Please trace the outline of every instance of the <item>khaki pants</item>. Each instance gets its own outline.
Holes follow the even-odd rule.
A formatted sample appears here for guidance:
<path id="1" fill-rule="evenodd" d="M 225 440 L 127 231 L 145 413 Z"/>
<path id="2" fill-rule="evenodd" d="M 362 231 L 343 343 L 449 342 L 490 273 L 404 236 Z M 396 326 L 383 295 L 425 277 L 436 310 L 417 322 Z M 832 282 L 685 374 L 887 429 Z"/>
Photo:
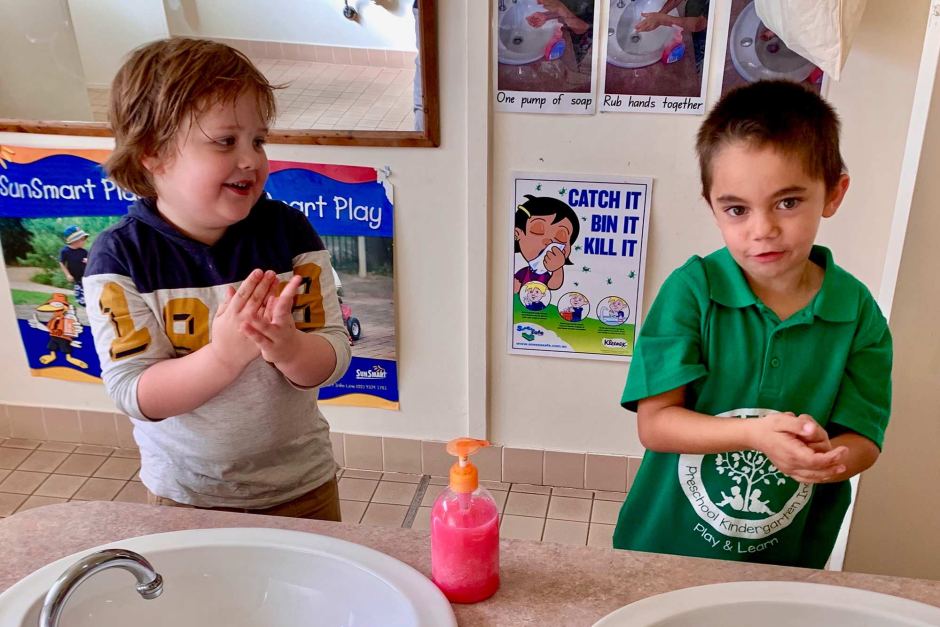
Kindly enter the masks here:
<path id="1" fill-rule="evenodd" d="M 338 485 L 337 481 L 334 477 L 321 486 L 286 503 L 263 509 L 227 508 L 223 507 L 201 508 L 186 504 L 179 503 L 168 498 L 158 496 L 148 491 L 148 504 L 155 505 L 244 513 L 322 520 L 340 522 L 341 518 Z"/>

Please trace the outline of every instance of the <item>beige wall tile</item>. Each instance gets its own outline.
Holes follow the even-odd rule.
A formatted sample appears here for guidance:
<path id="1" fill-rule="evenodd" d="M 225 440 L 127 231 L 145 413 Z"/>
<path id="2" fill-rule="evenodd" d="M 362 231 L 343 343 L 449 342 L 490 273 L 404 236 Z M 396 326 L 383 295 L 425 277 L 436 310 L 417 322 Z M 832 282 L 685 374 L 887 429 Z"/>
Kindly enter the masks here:
<path id="1" fill-rule="evenodd" d="M 36 449 L 18 467 L 19 470 L 52 473 L 56 467 L 64 461 L 68 454 L 64 452 L 44 451 Z"/>
<path id="2" fill-rule="evenodd" d="M 606 524 L 596 523 L 591 523 L 590 526 L 588 540 L 588 546 L 603 548 L 612 548 L 612 538 L 615 526 Z"/>
<path id="3" fill-rule="evenodd" d="M 544 451 L 543 484 L 553 486 L 580 488 L 584 488 L 585 457 L 584 453 L 576 453 L 549 451 Z"/>
<path id="4" fill-rule="evenodd" d="M 0 469 L 15 469 L 31 454 L 31 450 L 27 449 L 12 448 L 0 447 Z"/>
<path id="5" fill-rule="evenodd" d="M 363 501 L 367 502 L 371 500 L 373 494 L 378 484 L 378 481 L 361 479 L 349 478 L 345 476 L 339 480 L 339 487 L 340 497 L 342 500 Z"/>
<path id="6" fill-rule="evenodd" d="M 368 503 L 363 501 L 341 500 L 340 502 L 342 522 L 359 524 L 365 511 L 368 506 Z"/>
<path id="7" fill-rule="evenodd" d="M 350 55 L 352 64 L 360 66 L 366 66 L 370 65 L 369 52 L 367 49 L 361 48 L 350 48 Z"/>
<path id="8" fill-rule="evenodd" d="M 130 418 L 122 414 L 116 413 L 114 416 L 118 439 L 118 446 L 127 449 L 137 449 L 138 446 L 133 436 L 133 424 Z"/>
<path id="9" fill-rule="evenodd" d="M 401 527 L 408 509 L 405 505 L 386 504 L 371 502 L 362 517 L 361 524 L 388 527 Z"/>
<path id="10" fill-rule="evenodd" d="M 548 518 L 572 521 L 587 522 L 590 520 L 592 506 L 592 502 L 587 499 L 567 497 L 552 496 L 549 505 L 548 514 Z"/>
<path id="11" fill-rule="evenodd" d="M 588 523 L 565 520 L 559 520 L 547 519 L 545 523 L 542 540 L 544 542 L 551 542 L 579 546 L 585 546 L 587 542 L 588 530 Z"/>
<path id="12" fill-rule="evenodd" d="M 83 485 L 87 478 L 79 476 L 52 474 L 35 490 L 34 494 L 44 496 L 62 498 L 71 498 L 79 488 Z"/>
<path id="13" fill-rule="evenodd" d="M 642 461 L 642 457 L 628 457 L 628 469 L 626 490 L 628 493 L 632 486 L 632 485 Z"/>
<path id="14" fill-rule="evenodd" d="M 48 439 L 42 417 L 42 409 L 38 407 L 15 405 L 10 405 L 8 408 L 10 424 L 10 435 L 14 438 L 19 438 L 35 440 L 43 440 Z"/>
<path id="15" fill-rule="evenodd" d="M 504 510 L 505 514 L 509 514 L 525 516 L 540 517 L 545 518 L 550 497 L 546 495 L 528 494 L 524 493 L 510 492 L 508 496 Z"/>
<path id="16" fill-rule="evenodd" d="M 448 477 L 450 468 L 455 459 L 446 452 L 446 443 L 433 441 L 421 441 L 422 465 L 423 473 L 439 477 Z"/>
<path id="17" fill-rule="evenodd" d="M 119 446 L 116 423 L 114 414 L 109 412 L 80 411 L 79 415 L 82 431 L 82 442 L 88 444 L 115 447 Z"/>
<path id="18" fill-rule="evenodd" d="M 498 482 L 502 481 L 502 446 L 489 446 L 478 450 L 472 457 L 473 463 L 477 466 L 479 473 L 479 479 L 484 480 Z"/>
<path id="19" fill-rule="evenodd" d="M 42 451 L 49 451 L 69 453 L 74 452 L 74 451 L 78 445 L 74 443 L 50 441 L 48 442 L 44 442 L 36 449 Z"/>
<path id="20" fill-rule="evenodd" d="M 411 529 L 426 531 L 430 530 L 430 522 L 432 507 L 419 507 L 419 508 L 412 523 Z"/>
<path id="21" fill-rule="evenodd" d="M 44 506 L 65 503 L 69 501 L 64 498 L 60 498 L 32 495 L 17 509 L 17 512 L 22 512 L 31 509 Z"/>
<path id="22" fill-rule="evenodd" d="M 10 448 L 24 449 L 31 450 L 35 449 L 42 444 L 42 440 L 29 439 L 14 437 L 4 440 L 3 447 Z"/>
<path id="23" fill-rule="evenodd" d="M 106 460 L 95 472 L 92 476 L 102 478 L 129 480 L 140 469 L 140 460 L 129 458 L 119 458 L 111 457 Z"/>
<path id="24" fill-rule="evenodd" d="M 624 491 L 626 487 L 627 467 L 627 458 L 623 456 L 592 454 L 586 454 L 585 483 L 586 488 L 608 491 Z"/>
<path id="25" fill-rule="evenodd" d="M 43 408 L 43 418 L 47 435 L 47 439 L 55 441 L 81 443 L 82 441 L 82 432 L 80 423 L 79 412 L 73 409 L 51 408 Z"/>
<path id="26" fill-rule="evenodd" d="M 545 523 L 545 519 L 541 518 L 504 514 L 501 521 L 500 528 L 500 537 L 505 538 L 540 541 Z"/>
<path id="27" fill-rule="evenodd" d="M 367 49 L 369 65 L 373 67 L 385 67 L 389 64 L 388 51 L 379 49 Z"/>
<path id="28" fill-rule="evenodd" d="M 421 442 L 417 440 L 385 437 L 382 442 L 384 457 L 384 467 L 385 471 L 405 473 L 422 473 L 421 454 Z"/>
<path id="29" fill-rule="evenodd" d="M 90 477 L 104 462 L 107 458 L 103 456 L 99 456 L 79 454 L 70 454 L 56 470 L 58 474 L 78 475 L 79 476 Z"/>
<path id="30" fill-rule="evenodd" d="M 16 510 L 28 497 L 29 495 L 4 493 L 0 493 L 0 516 L 11 516 Z"/>
<path id="31" fill-rule="evenodd" d="M 71 500 L 99 500 L 110 501 L 120 492 L 127 482 L 122 480 L 118 480 L 101 478 L 89 478 L 73 496 Z"/>
<path id="32" fill-rule="evenodd" d="M 372 503 L 380 503 L 402 505 L 409 506 L 414 498 L 417 488 L 416 484 L 380 481 L 371 499 Z"/>
<path id="33" fill-rule="evenodd" d="M 48 478 L 49 474 L 45 473 L 16 470 L 13 470 L 0 484 L 0 492 L 19 494 L 31 494 Z"/>
<path id="34" fill-rule="evenodd" d="M 446 485 L 428 485 L 421 503 L 421 507 L 433 507 L 434 504 L 437 498 L 447 487 Z"/>
<path id="35" fill-rule="evenodd" d="M 591 518 L 591 523 L 616 524 L 621 507 L 621 503 L 610 501 L 594 500 Z"/>
<path id="36" fill-rule="evenodd" d="M 315 61 L 322 63 L 333 63 L 333 56 L 332 47 L 328 46 L 317 46 L 315 50 Z"/>
<path id="37" fill-rule="evenodd" d="M 523 483 L 539 485 L 543 483 L 543 451 L 503 447 L 503 472 L 502 481 L 512 483 Z"/>
<path id="38" fill-rule="evenodd" d="M 346 434 L 344 439 L 346 464 L 347 468 L 382 471 L 383 467 L 382 438 L 377 436 L 370 436 Z"/>
<path id="39" fill-rule="evenodd" d="M 351 64 L 351 60 L 350 49 L 347 47 L 333 46 L 333 62 L 337 64 L 343 64 L 347 65 Z"/>
<path id="40" fill-rule="evenodd" d="M 148 500 L 148 492 L 146 488 L 143 484 L 137 481 L 129 481 L 114 498 L 113 500 L 118 502 L 141 503 L 147 504 Z"/>
<path id="41" fill-rule="evenodd" d="M 344 467 L 346 466 L 345 455 L 345 449 L 344 434 L 330 431 L 330 437 L 334 459 L 339 466 Z"/>
<path id="42" fill-rule="evenodd" d="M 11 436 L 11 426 L 7 405 L 0 405 L 0 439 L 6 438 Z"/>

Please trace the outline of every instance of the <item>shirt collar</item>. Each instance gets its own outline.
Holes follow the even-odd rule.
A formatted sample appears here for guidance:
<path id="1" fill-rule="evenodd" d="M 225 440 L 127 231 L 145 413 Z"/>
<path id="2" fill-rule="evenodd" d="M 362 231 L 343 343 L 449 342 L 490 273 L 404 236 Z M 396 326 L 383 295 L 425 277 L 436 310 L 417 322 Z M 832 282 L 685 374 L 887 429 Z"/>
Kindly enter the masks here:
<path id="1" fill-rule="evenodd" d="M 853 287 L 853 282 L 849 274 L 834 263 L 831 252 L 828 248 L 814 244 L 810 254 L 810 259 L 822 267 L 825 272 L 822 285 L 811 305 L 814 316 L 833 322 L 848 322 L 856 319 L 858 304 L 858 292 Z M 742 308 L 757 304 L 758 300 L 748 284 L 740 268 L 726 247 L 722 248 L 705 258 L 705 266 L 710 288 L 710 299 L 722 305 L 735 308 Z"/>

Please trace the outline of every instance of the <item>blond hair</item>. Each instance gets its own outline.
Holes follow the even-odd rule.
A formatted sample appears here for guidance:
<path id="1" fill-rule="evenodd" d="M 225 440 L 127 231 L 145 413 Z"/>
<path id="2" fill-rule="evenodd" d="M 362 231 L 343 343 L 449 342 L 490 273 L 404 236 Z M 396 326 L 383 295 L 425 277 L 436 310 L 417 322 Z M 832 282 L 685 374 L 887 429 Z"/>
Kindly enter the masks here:
<path id="1" fill-rule="evenodd" d="M 103 166 L 108 175 L 121 187 L 141 197 L 157 197 L 150 172 L 142 165 L 145 157 L 166 157 L 182 124 L 216 105 L 233 102 L 244 93 L 254 93 L 263 120 L 271 125 L 276 115 L 276 103 L 273 90 L 282 87 L 270 83 L 243 53 L 227 45 L 208 40 L 176 37 L 149 43 L 133 51 L 117 73 L 111 85 L 109 120 L 115 139 L 115 148 Z"/>

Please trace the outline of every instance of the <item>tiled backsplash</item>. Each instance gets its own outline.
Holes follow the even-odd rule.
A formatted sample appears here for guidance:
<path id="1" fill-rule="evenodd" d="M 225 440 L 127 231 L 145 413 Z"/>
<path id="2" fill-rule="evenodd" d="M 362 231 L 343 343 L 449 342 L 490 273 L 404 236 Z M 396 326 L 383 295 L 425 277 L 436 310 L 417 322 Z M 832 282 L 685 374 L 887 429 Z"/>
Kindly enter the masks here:
<path id="1" fill-rule="evenodd" d="M 483 480 L 617 492 L 628 492 L 639 465 L 640 458 L 614 455 L 535 450 L 494 445 L 476 452 L 473 459 Z M 0 405 L 0 438 L 6 437 L 67 442 L 126 448 L 136 448 L 129 419 L 121 414 L 82 410 L 14 405 Z M 400 438 L 347 434 L 332 432 L 331 436 L 336 460 L 344 468 L 446 477 L 454 460 L 446 451 L 443 442 Z"/>
<path id="2" fill-rule="evenodd" d="M 253 59 L 264 58 L 339 64 L 408 69 L 414 69 L 417 52 L 305 44 L 220 38 L 212 38 L 216 41 L 234 47 Z"/>

